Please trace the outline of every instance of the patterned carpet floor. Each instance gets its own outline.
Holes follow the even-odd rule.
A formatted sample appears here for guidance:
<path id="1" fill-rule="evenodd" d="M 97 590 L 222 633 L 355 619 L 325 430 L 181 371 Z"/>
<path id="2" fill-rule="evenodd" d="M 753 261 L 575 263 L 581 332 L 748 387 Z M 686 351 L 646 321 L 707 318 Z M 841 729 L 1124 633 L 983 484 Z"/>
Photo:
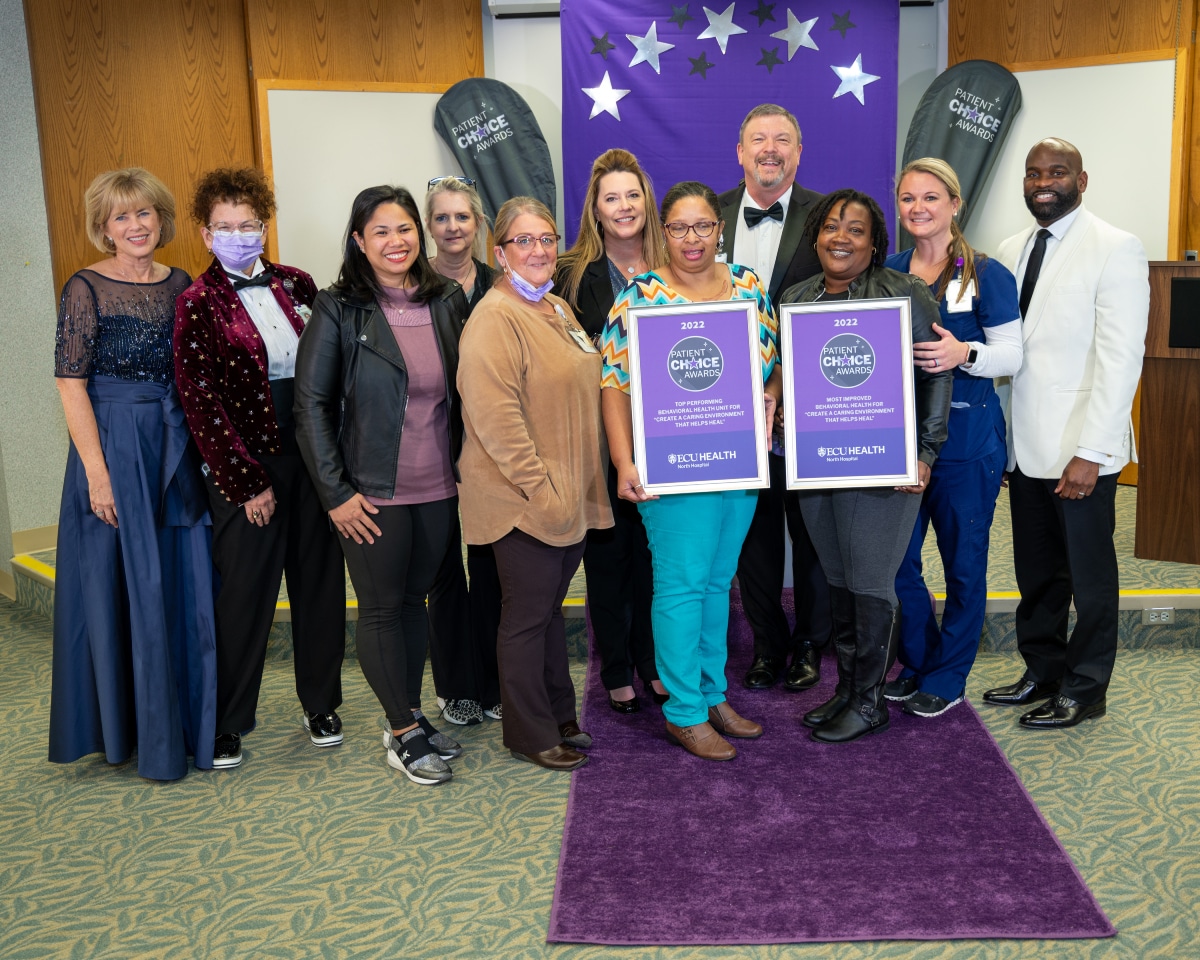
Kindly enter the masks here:
<path id="1" fill-rule="evenodd" d="M 301 732 L 289 661 L 269 661 L 256 731 L 246 740 L 246 762 L 234 772 L 194 773 L 174 784 L 141 781 L 132 766 L 110 767 L 97 756 L 63 767 L 45 761 L 50 675 L 50 630 L 46 619 L 0 599 L 0 802 L 7 824 L 0 846 L 0 955 L 4 960 L 178 958 L 213 960 L 256 958 L 512 958 L 680 960 L 862 958 L 885 960 L 1007 960 L 1011 958 L 1200 958 L 1200 711 L 1196 706 L 1200 653 L 1179 645 L 1121 651 L 1106 718 L 1057 735 L 1019 731 L 1012 712 L 982 707 L 982 716 L 1119 932 L 1114 940 L 891 942 L 692 948 L 620 948 L 545 944 L 568 785 L 567 777 L 514 762 L 502 748 L 496 722 L 459 730 L 466 749 L 453 782 L 439 789 L 417 787 L 386 766 L 376 724 L 378 707 L 354 663 L 344 668 L 346 744 L 318 751 Z M 985 687 L 1013 679 L 1021 669 L 1013 654 L 984 654 L 968 685 L 974 702 Z M 922 865 L 898 858 L 878 866 L 896 884 Z M 779 837 L 796 847 L 797 870 L 804 870 L 804 837 Z M 839 784 L 829 784 L 829 803 L 836 806 Z"/>

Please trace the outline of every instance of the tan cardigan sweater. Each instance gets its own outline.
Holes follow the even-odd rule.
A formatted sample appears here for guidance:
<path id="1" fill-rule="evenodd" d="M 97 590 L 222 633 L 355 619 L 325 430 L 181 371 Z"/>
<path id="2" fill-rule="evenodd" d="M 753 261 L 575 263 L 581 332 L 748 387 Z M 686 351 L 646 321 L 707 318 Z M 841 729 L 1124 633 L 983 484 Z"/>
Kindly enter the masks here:
<path id="1" fill-rule="evenodd" d="M 498 289 L 492 289 L 475 307 L 461 337 L 458 383 L 463 405 L 464 442 L 459 464 L 459 488 L 464 537 L 471 544 L 491 544 L 516 528 L 554 547 L 578 543 L 590 528 L 602 529 L 614 525 L 606 487 L 607 453 L 600 409 L 601 354 L 585 351 L 570 337 L 560 316 L 546 317 Z M 573 327 L 579 328 L 567 303 L 550 294 L 546 301 L 560 305 Z"/>

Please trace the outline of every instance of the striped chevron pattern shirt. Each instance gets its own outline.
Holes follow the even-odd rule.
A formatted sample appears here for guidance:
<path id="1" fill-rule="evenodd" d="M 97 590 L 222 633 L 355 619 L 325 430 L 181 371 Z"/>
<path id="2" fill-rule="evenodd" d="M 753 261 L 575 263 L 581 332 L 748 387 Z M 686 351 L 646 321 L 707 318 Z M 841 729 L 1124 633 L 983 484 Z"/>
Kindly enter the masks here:
<path id="1" fill-rule="evenodd" d="M 630 390 L 628 343 L 628 309 L 633 306 L 684 303 L 689 301 L 666 284 L 657 273 L 651 271 L 636 277 L 616 299 L 601 337 L 600 348 L 603 360 L 602 387 L 618 389 L 628 394 Z M 747 267 L 735 264 L 725 264 L 730 272 L 733 291 L 730 299 L 757 299 L 760 329 L 759 348 L 764 384 L 770 375 L 778 358 L 778 322 L 768 296 L 754 271 Z"/>

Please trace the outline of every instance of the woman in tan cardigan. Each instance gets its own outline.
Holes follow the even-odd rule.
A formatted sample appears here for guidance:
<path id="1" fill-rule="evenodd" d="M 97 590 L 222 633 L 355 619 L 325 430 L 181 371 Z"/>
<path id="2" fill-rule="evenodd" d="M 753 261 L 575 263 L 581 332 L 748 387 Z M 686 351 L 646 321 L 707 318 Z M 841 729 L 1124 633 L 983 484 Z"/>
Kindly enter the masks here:
<path id="1" fill-rule="evenodd" d="M 495 220 L 496 259 L 504 275 L 476 307 L 460 341 L 459 389 L 463 400 L 464 446 L 459 465 L 463 530 L 467 544 L 492 544 L 499 570 L 503 602 L 497 645 L 500 672 L 504 743 L 515 757 L 550 769 L 569 770 L 583 765 L 591 738 L 579 729 L 574 689 L 569 673 L 561 606 L 572 577 L 581 561 L 587 529 L 611 527 L 613 520 L 606 492 L 604 439 L 600 409 L 601 357 L 563 300 L 550 294 L 559 240 L 550 210 L 537 200 L 517 196 L 503 204 Z"/>

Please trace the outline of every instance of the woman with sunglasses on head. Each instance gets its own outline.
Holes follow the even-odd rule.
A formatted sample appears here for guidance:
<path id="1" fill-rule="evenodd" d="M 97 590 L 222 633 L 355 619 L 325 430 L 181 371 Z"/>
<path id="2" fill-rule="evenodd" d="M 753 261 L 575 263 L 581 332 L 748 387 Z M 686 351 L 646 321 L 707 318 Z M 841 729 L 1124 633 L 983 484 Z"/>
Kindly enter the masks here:
<path id="1" fill-rule="evenodd" d="M 602 401 L 611 457 L 617 472 L 617 494 L 638 506 L 647 531 L 653 562 L 654 593 L 652 611 L 657 671 L 671 697 L 663 707 L 668 736 L 700 759 L 729 760 L 737 750 L 723 737 L 754 738 L 762 734 L 762 726 L 739 716 L 727 701 L 725 669 L 730 586 L 757 501 L 756 489 L 652 496 L 643 489 L 633 457 L 627 319 L 630 306 L 747 299 L 757 303 L 768 431 L 781 390 L 781 375 L 776 366 L 778 326 L 765 291 L 752 269 L 715 261 L 722 225 L 719 202 L 712 189 L 696 181 L 673 185 L 662 202 L 662 217 L 667 237 L 667 264 L 637 276 L 616 300 L 600 343 L 604 361 Z"/>
<path id="2" fill-rule="evenodd" d="M 456 380 L 459 338 L 468 308 L 458 283 L 441 278 L 427 262 L 418 206 L 407 189 L 384 185 L 362 190 L 353 202 L 338 280 L 316 296 L 312 318 L 300 341 L 296 370 L 296 421 L 298 442 L 323 504 L 338 533 L 359 605 L 357 644 L 360 667 L 385 711 L 386 762 L 419 785 L 448 782 L 453 773 L 445 761 L 461 754 L 461 746 L 433 726 L 421 710 L 421 687 L 428 642 L 426 597 L 450 545 L 457 500 L 455 464 L 461 440 L 461 420 Z"/>
<path id="3" fill-rule="evenodd" d="M 553 770 L 571 770 L 585 763 L 592 738 L 579 729 L 575 692 L 570 676 L 561 608 L 572 577 L 580 563 L 588 530 L 612 526 L 604 476 L 603 433 L 599 398 L 600 355 L 564 300 L 551 294 L 559 238 L 551 212 L 536 198 L 519 197 L 508 200 L 496 214 L 495 255 L 504 275 L 476 307 L 462 337 L 458 383 L 463 398 L 464 444 L 459 464 L 463 527 L 468 544 L 492 544 L 504 596 L 497 643 L 502 697 L 504 742 L 515 758 Z"/>
<path id="4" fill-rule="evenodd" d="M 502 715 L 495 641 L 500 618 L 501 594 L 496 564 L 490 545 L 479 544 L 467 546 L 467 572 L 470 578 L 469 590 L 462 563 L 461 526 L 457 512 L 453 518 L 452 542 L 429 594 L 430 655 L 434 684 L 442 707 L 442 718 L 458 725 L 478 724 L 486 717 L 499 721 Z M 461 284 L 472 310 L 492 286 L 497 272 L 484 261 L 488 227 L 480 198 L 470 178 L 450 175 L 431 179 L 423 207 L 427 229 L 438 253 L 429 262 L 436 272 Z"/>
<path id="5" fill-rule="evenodd" d="M 902 169 L 896 192 L 900 221 L 914 239 L 914 248 L 887 258 L 886 266 L 924 280 L 939 305 L 940 323 L 933 326 L 934 339 L 913 344 L 917 367 L 952 371 L 953 391 L 947 438 L 932 469 L 909 545 L 896 577 L 896 592 L 902 606 L 899 658 L 905 669 L 885 687 L 886 698 L 904 702 L 903 712 L 923 718 L 937 717 L 964 700 L 966 679 L 975 660 L 985 613 L 989 533 L 1007 459 L 1005 419 L 992 377 L 1015 375 L 1022 363 L 1023 343 L 1015 278 L 1002 264 L 976 253 L 966 241 L 956 220 L 962 201 L 958 177 L 946 162 L 935 157 L 913 160 Z M 940 625 L 934 616 L 922 570 L 922 549 L 931 521 L 945 570 L 946 602 Z"/>
<path id="6" fill-rule="evenodd" d="M 951 377 L 936 365 L 915 364 L 914 393 L 917 444 L 917 484 L 903 487 L 866 487 L 800 491 L 800 507 L 829 584 L 839 679 L 833 697 L 802 717 L 817 742 L 842 743 L 888 729 L 890 720 L 883 688 L 898 645 L 900 609 L 895 590 L 896 573 L 909 541 L 931 469 L 945 440 L 950 405 Z M 918 278 L 884 267 L 889 237 L 882 212 L 873 197 L 846 188 L 829 194 L 813 208 L 805 225 L 802 243 L 814 244 L 823 272 L 782 292 L 781 303 L 898 298 L 909 298 L 913 342 L 932 342 L 939 312 L 926 284 Z"/>
<path id="7" fill-rule="evenodd" d="M 195 187 L 191 213 L 213 258 L 211 265 L 176 301 L 174 342 L 176 377 L 190 430 L 203 458 L 208 500 L 213 517 L 213 561 L 221 582 L 215 600 L 218 674 L 215 768 L 230 768 L 242 763 L 241 735 L 253 728 L 269 636 L 283 574 L 287 575 L 296 689 L 303 711 L 301 723 L 316 747 L 341 745 L 341 671 L 345 642 L 345 577 L 342 556 L 296 444 L 293 405 L 297 345 L 317 291 L 308 273 L 267 261 L 262 255 L 266 224 L 275 212 L 275 197 L 264 175 L 254 168 L 221 168 L 203 175 Z"/>
<path id="8" fill-rule="evenodd" d="M 594 160 L 575 244 L 558 259 L 555 290 L 571 304 L 587 334 L 596 338 L 603 330 L 615 300 L 634 276 L 662 266 L 666 258 L 662 226 L 658 219 L 652 185 L 633 154 L 621 149 L 610 149 Z M 636 505 L 617 496 L 615 467 L 608 465 L 608 491 L 615 522 L 612 529 L 590 531 L 583 559 L 587 590 L 588 610 L 600 663 L 601 680 L 608 692 L 610 708 L 627 715 L 641 708 L 632 684 L 635 670 L 641 678 L 647 695 L 660 705 L 668 699 L 655 667 L 651 607 L 653 589 L 650 553 L 645 529 Z"/>

